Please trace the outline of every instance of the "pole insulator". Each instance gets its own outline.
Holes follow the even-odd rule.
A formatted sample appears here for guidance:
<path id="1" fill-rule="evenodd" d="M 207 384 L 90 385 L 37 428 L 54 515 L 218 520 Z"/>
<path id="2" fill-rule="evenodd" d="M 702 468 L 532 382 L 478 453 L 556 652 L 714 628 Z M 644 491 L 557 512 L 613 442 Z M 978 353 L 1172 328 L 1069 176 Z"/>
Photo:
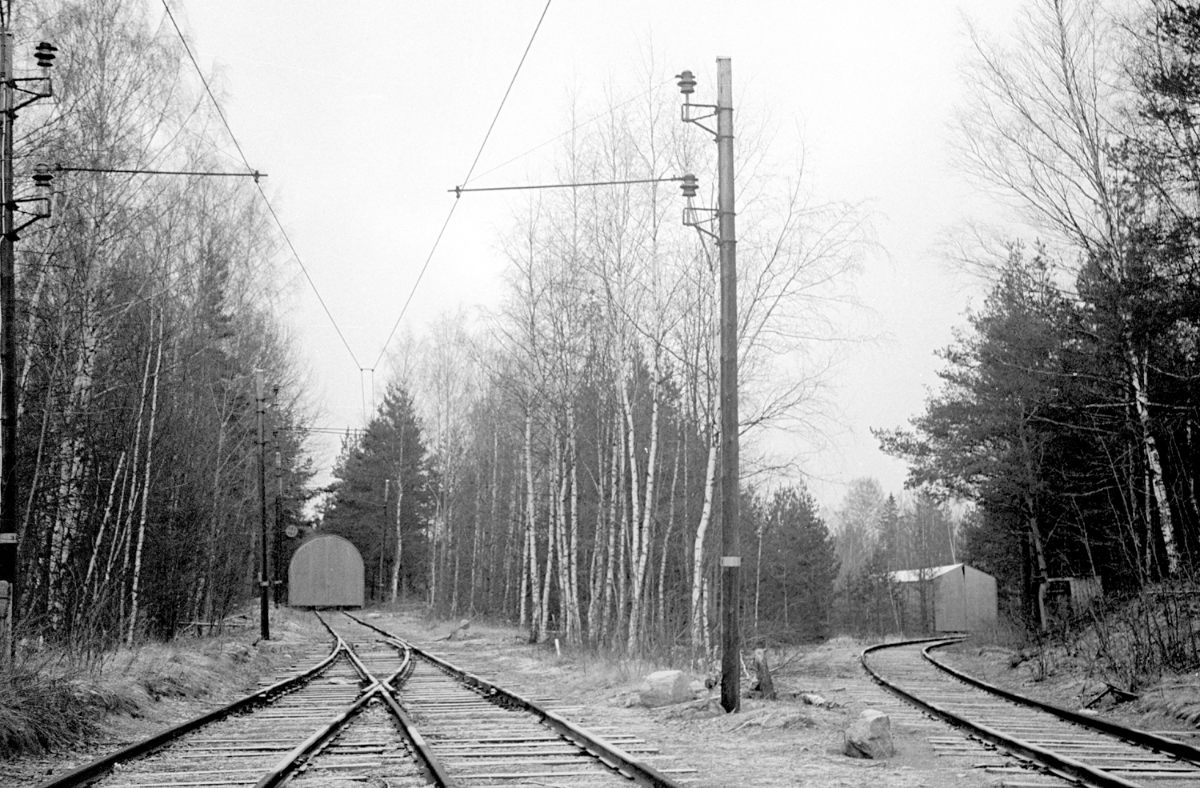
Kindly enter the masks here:
<path id="1" fill-rule="evenodd" d="M 53 66 L 53 62 L 56 58 L 57 47 L 44 41 L 39 43 L 35 47 L 35 58 L 37 66 L 41 68 L 49 68 Z"/>

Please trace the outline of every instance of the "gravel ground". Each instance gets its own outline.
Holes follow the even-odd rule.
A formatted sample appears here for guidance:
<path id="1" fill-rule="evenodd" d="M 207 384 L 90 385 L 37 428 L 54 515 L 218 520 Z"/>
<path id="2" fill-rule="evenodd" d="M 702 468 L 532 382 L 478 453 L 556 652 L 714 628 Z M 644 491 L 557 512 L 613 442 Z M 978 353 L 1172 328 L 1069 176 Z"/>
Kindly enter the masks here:
<path id="1" fill-rule="evenodd" d="M 448 623 L 429 625 L 417 616 L 396 614 L 376 617 L 372 621 L 461 667 L 561 711 L 563 716 L 591 728 L 608 726 L 640 736 L 660 751 L 644 760 L 686 785 L 699 787 L 752 786 L 883 786 L 940 788 L 997 785 L 998 778 L 973 766 L 996 757 L 971 747 L 961 756 L 936 755 L 928 737 L 953 735 L 945 727 L 910 710 L 873 684 L 857 662 L 863 644 L 841 638 L 795 655 L 775 672 L 776 686 L 782 701 L 745 700 L 740 714 L 685 712 L 674 706 L 651 711 L 633 703 L 642 676 L 660 666 L 614 662 L 556 652 L 551 646 L 530 646 L 517 630 L 477 625 L 451 640 L 443 639 L 455 626 Z M 897 756 L 881 763 L 842 756 L 843 731 L 864 708 L 876 708 L 891 715 Z M 830 702 L 824 707 L 808 705 L 795 697 L 800 693 L 818 693 Z"/>
<path id="2" fill-rule="evenodd" d="M 962 644 L 935 652 L 946 663 L 982 680 L 1070 710 L 1087 711 L 1086 705 L 1095 701 L 1090 712 L 1130 727 L 1173 735 L 1183 741 L 1200 747 L 1200 702 L 1180 703 L 1172 700 L 1200 698 L 1200 674 L 1166 676 L 1154 685 L 1141 690 L 1139 700 L 1118 704 L 1111 693 L 1100 698 L 1107 686 L 1103 679 L 1081 659 L 1067 655 L 1060 649 L 1053 649 L 1046 660 L 1028 659 L 1013 666 L 1014 650 L 975 646 L 968 640 Z"/>
<path id="3" fill-rule="evenodd" d="M 727 715 L 702 703 L 652 710 L 636 705 L 636 689 L 645 673 L 664 666 L 602 659 L 528 644 L 519 630 L 475 623 L 452 639 L 445 639 L 458 622 L 436 622 L 414 612 L 367 612 L 372 622 L 407 638 L 454 663 L 554 709 L 573 721 L 597 729 L 633 733 L 658 752 L 639 756 L 687 786 L 884 786 L 941 788 L 996 785 L 1000 778 L 978 766 L 997 762 L 997 757 L 970 743 L 954 755 L 935 752 L 931 737 L 955 737 L 948 729 L 902 705 L 871 682 L 857 663 L 862 644 L 843 637 L 793 654 L 773 656 L 779 701 L 745 700 L 740 714 Z M 259 649 L 268 655 L 270 666 L 262 675 L 247 675 L 245 685 L 198 701 L 162 700 L 138 717 L 117 716 L 111 719 L 102 738 L 76 750 L 47 757 L 0 761 L 0 785 L 34 785 L 163 728 L 195 716 L 291 669 L 302 632 L 294 628 Z M 891 715 L 897 756 L 878 762 L 851 759 L 841 754 L 844 728 L 865 708 L 875 708 Z M 817 693 L 829 701 L 823 706 L 808 705 L 798 698 L 799 693 Z M 256 633 L 245 633 L 248 645 Z"/>

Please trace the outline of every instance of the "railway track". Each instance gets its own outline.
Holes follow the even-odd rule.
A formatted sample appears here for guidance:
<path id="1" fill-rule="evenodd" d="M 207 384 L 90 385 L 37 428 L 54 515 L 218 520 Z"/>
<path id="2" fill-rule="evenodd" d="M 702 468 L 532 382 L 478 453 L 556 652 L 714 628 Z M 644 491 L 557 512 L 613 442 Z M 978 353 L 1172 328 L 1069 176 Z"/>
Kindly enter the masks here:
<path id="1" fill-rule="evenodd" d="M 627 753 L 509 691 L 460 670 L 347 613 L 321 618 L 334 644 L 328 655 L 301 674 L 274 684 L 236 702 L 45 783 L 41 788 L 70 788 L 87 785 L 108 788 L 223 788 L 227 786 L 324 786 L 345 781 L 398 788 L 412 786 L 480 786 L 550 784 L 557 786 L 643 785 L 675 788 L 671 779 L 630 757 Z"/>
<path id="2" fill-rule="evenodd" d="M 937 660 L 931 651 L 959 641 L 959 637 L 872 646 L 863 652 L 862 664 L 878 683 L 929 713 L 1014 756 L 1031 767 L 1025 774 L 1007 776 L 1003 784 L 1015 788 L 1070 784 L 1111 788 L 1146 788 L 1200 786 L 1200 749 L 1185 743 L 1035 701 L 969 677 Z"/>

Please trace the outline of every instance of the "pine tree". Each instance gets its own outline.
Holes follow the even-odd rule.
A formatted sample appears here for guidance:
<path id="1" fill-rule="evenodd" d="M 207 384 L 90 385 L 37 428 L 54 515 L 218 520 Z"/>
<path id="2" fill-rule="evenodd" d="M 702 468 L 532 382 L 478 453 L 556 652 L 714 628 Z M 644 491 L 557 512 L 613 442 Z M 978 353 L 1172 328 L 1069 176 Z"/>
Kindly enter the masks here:
<path id="1" fill-rule="evenodd" d="M 356 545 L 364 559 L 367 587 L 377 599 L 389 595 L 390 580 L 398 565 L 399 593 L 423 592 L 428 579 L 432 516 L 435 504 L 436 481 L 430 467 L 422 431 L 415 414 L 412 398 L 402 381 L 390 384 L 378 411 L 358 439 L 347 438 L 333 473 L 337 479 L 331 488 L 331 498 L 322 522 L 322 529 L 344 536 Z"/>

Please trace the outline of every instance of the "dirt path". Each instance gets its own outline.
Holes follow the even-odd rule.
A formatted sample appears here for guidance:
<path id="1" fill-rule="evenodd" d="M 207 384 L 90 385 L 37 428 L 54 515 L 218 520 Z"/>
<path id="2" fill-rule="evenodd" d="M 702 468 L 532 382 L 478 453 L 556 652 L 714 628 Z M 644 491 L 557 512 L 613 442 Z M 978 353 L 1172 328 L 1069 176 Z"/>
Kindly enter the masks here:
<path id="1" fill-rule="evenodd" d="M 453 628 L 452 624 L 429 625 L 416 616 L 396 614 L 373 617 L 373 622 L 484 678 L 493 679 L 587 727 L 613 729 L 639 736 L 659 753 L 639 757 L 687 785 L 708 788 L 740 786 L 882 786 L 942 788 L 997 785 L 1000 778 L 974 766 L 980 763 L 997 763 L 997 757 L 957 736 L 946 727 L 910 709 L 874 684 L 857 663 L 862 644 L 843 638 L 814 648 L 776 673 L 776 686 L 783 700 L 771 702 L 747 698 L 739 714 L 688 715 L 670 707 L 654 710 L 632 705 L 642 676 L 661 666 L 556 653 L 551 646 L 530 646 L 516 630 L 476 625 L 451 640 L 442 640 Z M 842 755 L 843 731 L 864 708 L 875 708 L 890 714 L 898 756 L 885 762 L 855 760 Z M 930 738 L 947 737 L 963 742 L 961 753 L 937 754 Z M 818 693 L 831 702 L 825 708 L 809 705 L 794 697 L 800 693 Z"/>

